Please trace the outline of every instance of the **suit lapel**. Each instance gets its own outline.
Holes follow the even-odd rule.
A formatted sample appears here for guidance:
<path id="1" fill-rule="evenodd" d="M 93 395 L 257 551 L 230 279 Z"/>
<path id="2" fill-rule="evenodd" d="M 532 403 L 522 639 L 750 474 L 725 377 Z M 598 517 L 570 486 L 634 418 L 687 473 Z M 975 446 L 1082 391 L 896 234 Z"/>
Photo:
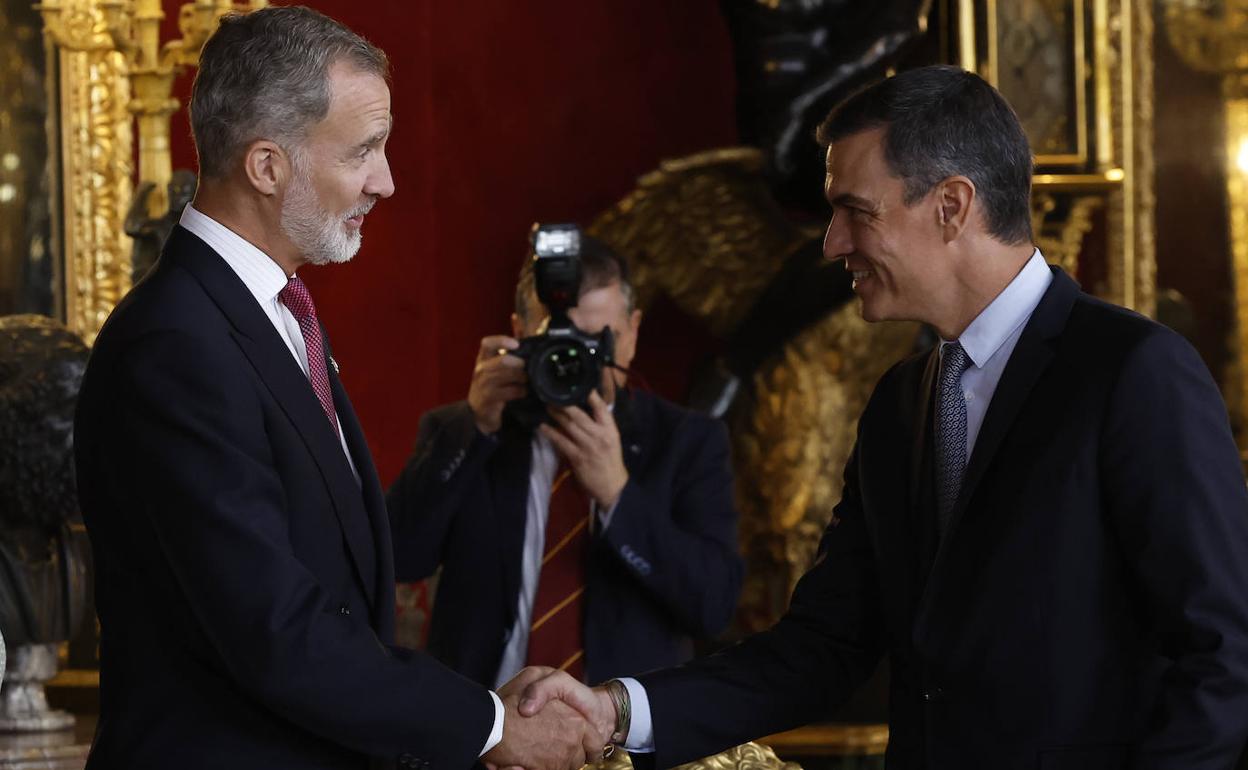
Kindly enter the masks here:
<path id="1" fill-rule="evenodd" d="M 649 428 L 655 423 L 650 412 L 653 408 L 653 403 L 645 393 L 618 389 L 613 414 L 621 439 L 621 448 L 626 469 L 631 477 L 636 477 L 642 467 L 649 452 L 651 438 Z"/>
<path id="2" fill-rule="evenodd" d="M 910 468 L 909 504 L 912 511 L 921 505 L 920 494 L 923 484 L 922 476 L 925 466 L 926 445 L 928 441 L 929 415 L 933 405 L 935 382 L 939 368 L 939 349 L 934 347 L 929 354 L 915 399 Z"/>
<path id="3" fill-rule="evenodd" d="M 375 566 L 374 549 L 363 513 L 360 488 L 352 474 L 341 445 L 304 373 L 251 293 L 224 260 L 201 240 L 178 225 L 173 230 L 162 258 L 172 260 L 193 274 L 234 327 L 233 336 L 301 437 L 320 472 L 336 513 L 361 586 L 372 603 L 375 597 Z"/>
<path id="4" fill-rule="evenodd" d="M 863 502 L 869 512 L 868 523 L 875 531 L 881 572 L 881 589 L 885 596 L 884 609 L 888 626 L 898 639 L 905 638 L 913 624 L 914 610 L 927 557 L 924 552 L 924 522 L 931 518 L 924 507 L 922 495 L 924 476 L 931 469 L 924 462 L 931 402 L 930 394 L 934 377 L 933 355 L 914 357 L 899 366 L 897 382 L 880 402 L 888 407 L 867 408 L 856 445 Z"/>
<path id="5" fill-rule="evenodd" d="M 370 450 L 358 419 L 334 366 L 330 365 L 328 371 L 335 407 L 344 436 L 359 478 L 363 501 L 371 532 L 372 548 L 369 552 L 376 564 L 373 588 L 371 595 L 374 625 L 383 641 L 392 642 L 394 632 L 394 578 L 393 551 L 388 514 L 382 489 Z M 322 328 L 322 339 L 326 341 L 326 361 L 333 361 L 326 334 Z"/>
<path id="6" fill-rule="evenodd" d="M 521 579 L 521 563 L 527 518 L 529 487 L 532 462 L 532 438 L 527 432 L 505 422 L 498 449 L 490 460 L 493 469 L 489 476 L 492 480 L 493 509 L 497 517 L 500 550 L 498 557 L 502 566 L 503 588 L 509 629 L 514 622 Z"/>
<path id="7" fill-rule="evenodd" d="M 933 597 L 947 568 L 948 554 L 968 514 L 969 505 L 1006 436 L 1022 414 L 1030 394 L 1056 354 L 1056 340 L 1064 329 L 1079 289 L 1077 284 L 1058 268 L 1051 267 L 1054 278 L 1019 338 L 994 392 L 969 461 L 958 499 L 951 514 L 950 523 L 938 549 L 919 616 L 920 625 L 925 624 L 932 609 Z"/>

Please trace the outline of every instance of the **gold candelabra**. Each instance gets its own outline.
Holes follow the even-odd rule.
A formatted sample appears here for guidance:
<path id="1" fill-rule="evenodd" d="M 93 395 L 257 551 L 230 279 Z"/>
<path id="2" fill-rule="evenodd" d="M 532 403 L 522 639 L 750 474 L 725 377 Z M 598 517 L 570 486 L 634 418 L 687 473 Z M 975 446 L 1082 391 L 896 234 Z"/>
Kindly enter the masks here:
<path id="1" fill-rule="evenodd" d="M 170 116 L 181 106 L 172 94 L 175 78 L 182 69 L 196 65 L 201 48 L 225 13 L 250 11 L 267 5 L 267 0 L 250 0 L 242 5 L 225 0 L 194 0 L 181 6 L 178 21 L 181 37 L 161 44 L 162 0 L 45 0 L 35 6 L 42 13 L 49 57 L 56 61 L 59 81 L 53 90 L 59 97 L 50 143 L 62 172 L 54 181 L 53 198 L 60 198 L 53 247 L 59 255 L 57 280 L 63 287 L 63 312 L 68 326 L 91 342 L 109 312 L 130 287 L 130 240 L 123 228 L 133 189 L 133 124 L 137 119 L 139 148 L 138 182 L 153 184 L 146 202 L 149 217 L 158 218 L 166 213 L 172 172 Z"/>
<path id="2" fill-rule="evenodd" d="M 132 95 L 127 109 L 137 117 L 139 142 L 139 183 L 152 182 L 155 188 L 148 199 L 149 215 L 162 215 L 168 206 L 167 188 L 171 178 L 170 117 L 180 106 L 172 93 L 175 78 L 182 69 L 195 66 L 204 43 L 216 28 L 222 15 L 233 12 L 245 12 L 267 6 L 267 0 L 258 0 L 237 4 L 227 0 L 194 0 L 180 7 L 178 24 L 181 37 L 161 44 L 160 29 L 164 16 L 161 0 L 96 0 L 92 3 L 100 14 L 113 49 L 121 53 L 126 62 Z M 39 7 L 52 34 L 61 42 L 65 37 L 56 33 L 65 29 L 64 14 L 71 0 L 45 0 Z"/>

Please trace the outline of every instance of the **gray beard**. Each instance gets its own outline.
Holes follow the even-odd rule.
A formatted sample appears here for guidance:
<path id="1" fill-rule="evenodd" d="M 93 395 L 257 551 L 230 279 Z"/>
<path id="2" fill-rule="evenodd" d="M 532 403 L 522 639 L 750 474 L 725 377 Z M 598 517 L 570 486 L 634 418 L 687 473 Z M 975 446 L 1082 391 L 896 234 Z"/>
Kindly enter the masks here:
<path id="1" fill-rule="evenodd" d="M 293 180 L 282 205 L 280 226 L 285 235 L 309 263 L 317 265 L 348 262 L 359 250 L 363 236 L 359 230 L 349 231 L 344 221 L 346 217 L 339 218 L 321 208 L 309 179 L 303 172 L 302 163 L 297 163 Z"/>

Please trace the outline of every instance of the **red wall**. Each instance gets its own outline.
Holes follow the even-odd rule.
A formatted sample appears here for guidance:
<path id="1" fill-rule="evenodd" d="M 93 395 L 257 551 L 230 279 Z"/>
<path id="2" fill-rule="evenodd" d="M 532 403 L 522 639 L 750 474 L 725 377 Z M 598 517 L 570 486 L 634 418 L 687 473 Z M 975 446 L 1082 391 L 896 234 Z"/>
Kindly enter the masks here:
<path id="1" fill-rule="evenodd" d="M 583 0 L 438 2 L 434 0 L 314 0 L 308 4 L 347 24 L 387 51 L 392 60 L 395 127 L 388 150 L 396 187 L 396 196 L 379 204 L 365 224 L 363 248 L 351 264 L 304 271 L 386 484 L 403 465 L 423 410 L 464 396 L 480 336 L 506 331 L 514 276 L 523 255 L 528 227 L 534 220 L 588 220 L 633 188 L 634 180 L 666 158 L 735 142 L 731 46 L 716 0 Z M 175 166 L 194 168 L 188 131 L 183 112 L 174 120 Z M 638 364 L 646 375 L 645 334 L 656 330 L 647 325 Z M 165 0 L 170 16 L 182 0 Z M 661 392 L 663 377 L 649 377 Z M 167 37 L 176 26 L 167 18 Z M 189 92 L 189 77 L 178 88 Z"/>

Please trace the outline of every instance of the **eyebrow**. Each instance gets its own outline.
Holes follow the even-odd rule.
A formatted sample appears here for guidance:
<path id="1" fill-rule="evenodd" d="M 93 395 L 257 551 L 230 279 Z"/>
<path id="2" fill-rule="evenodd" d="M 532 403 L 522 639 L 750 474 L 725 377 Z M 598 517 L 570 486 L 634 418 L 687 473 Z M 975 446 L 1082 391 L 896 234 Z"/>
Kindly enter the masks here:
<path id="1" fill-rule="evenodd" d="M 356 150 L 362 150 L 371 147 L 379 143 L 387 137 L 392 130 L 394 123 L 393 115 L 389 115 L 387 124 L 384 128 L 380 129 L 367 139 L 357 145 Z"/>
<path id="2" fill-rule="evenodd" d="M 830 205 L 860 209 L 869 212 L 875 212 L 878 207 L 875 203 L 867 199 L 852 193 L 842 193 L 837 195 L 830 200 Z"/>

